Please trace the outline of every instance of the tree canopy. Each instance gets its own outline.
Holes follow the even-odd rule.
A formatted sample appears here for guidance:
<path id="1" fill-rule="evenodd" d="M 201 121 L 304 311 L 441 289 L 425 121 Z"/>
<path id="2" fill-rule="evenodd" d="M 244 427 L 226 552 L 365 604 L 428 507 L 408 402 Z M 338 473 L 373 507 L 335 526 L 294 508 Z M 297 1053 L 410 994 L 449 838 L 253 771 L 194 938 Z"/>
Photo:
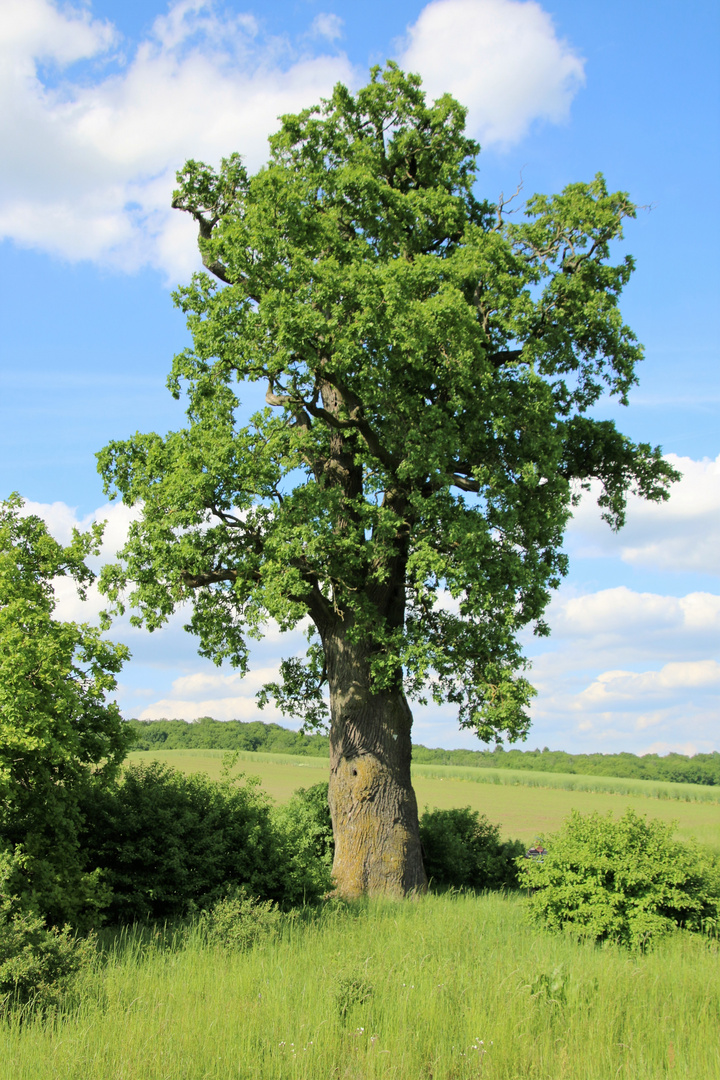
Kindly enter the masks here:
<path id="1" fill-rule="evenodd" d="M 633 442 L 595 412 L 605 393 L 626 402 L 643 351 L 619 312 L 619 297 L 633 270 L 632 257 L 610 258 L 635 207 L 625 193 L 609 193 L 602 176 L 526 200 L 523 220 L 513 220 L 507 200 L 487 201 L 476 195 L 477 145 L 464 132 L 465 109 L 448 95 L 428 104 L 418 79 L 389 64 L 355 95 L 341 85 L 317 107 L 282 118 L 267 164 L 251 177 L 234 153 L 218 169 L 190 160 L 179 174 L 173 205 L 196 219 L 205 269 L 174 294 L 192 333 L 193 345 L 174 359 L 168 385 L 174 396 L 187 395 L 187 427 L 164 436 L 152 433 L 110 443 L 98 456 L 108 491 L 143 507 L 117 565 L 104 571 L 104 588 L 119 605 L 129 585 L 135 619 L 153 629 L 189 599 L 201 654 L 247 669 L 249 638 L 260 636 L 269 618 L 287 630 L 309 620 L 308 655 L 283 662 L 282 680 L 266 689 L 283 709 L 317 725 L 328 715 L 321 687 L 330 682 L 331 742 L 343 760 L 390 755 L 385 729 L 410 750 L 406 697 L 455 703 L 461 724 L 485 739 L 525 736 L 532 688 L 524 675 L 518 632 L 528 625 L 546 634 L 543 611 L 566 569 L 563 532 L 581 488 L 599 480 L 602 513 L 614 529 L 623 524 L 627 491 L 664 500 L 675 474 L 657 448 Z M 373 736 L 363 710 L 371 698 L 385 718 Z M 265 405 L 247 418 L 247 404 L 258 401 L 254 383 L 265 391 Z"/>

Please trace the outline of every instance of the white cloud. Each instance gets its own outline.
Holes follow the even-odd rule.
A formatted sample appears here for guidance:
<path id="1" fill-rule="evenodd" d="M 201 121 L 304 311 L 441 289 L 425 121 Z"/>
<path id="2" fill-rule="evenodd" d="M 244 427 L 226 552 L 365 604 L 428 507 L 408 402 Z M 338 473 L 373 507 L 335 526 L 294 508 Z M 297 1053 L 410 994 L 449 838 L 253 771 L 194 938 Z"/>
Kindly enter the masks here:
<path id="1" fill-rule="evenodd" d="M 337 81 L 356 86 L 364 74 L 355 70 L 346 55 L 308 54 L 308 41 L 334 43 L 342 34 L 342 20 L 330 13 L 318 13 L 300 45 L 264 34 L 260 23 L 250 14 L 235 15 L 207 0 L 179 0 L 154 22 L 146 38 L 130 49 L 111 24 L 91 17 L 87 8 L 60 7 L 51 0 L 5 0 L 0 37 L 0 128 L 4 161 L 0 190 L 0 236 L 68 260 L 91 260 L 131 272 L 146 264 L 161 269 L 173 283 L 197 267 L 195 227 L 188 216 L 169 210 L 175 171 L 189 156 L 213 163 L 236 150 L 253 171 L 266 159 L 267 135 L 277 128 L 277 116 L 304 108 L 329 94 Z M 534 118 L 563 120 L 582 75 L 582 62 L 555 35 L 550 18 L 534 0 L 440 0 L 427 6 L 410 30 L 400 62 L 422 71 L 432 95 L 451 90 L 470 105 L 470 125 L 488 142 L 510 142 L 519 139 Z"/>
<path id="2" fill-rule="evenodd" d="M 35 515 L 44 520 L 51 534 L 60 544 L 67 545 L 71 542 L 74 527 L 82 532 L 88 531 L 94 522 L 104 522 L 104 529 L 102 543 L 99 554 L 88 558 L 87 563 L 97 574 L 102 564 L 113 560 L 116 553 L 125 543 L 130 522 L 137 519 L 140 513 L 139 508 L 130 508 L 120 503 L 107 503 L 84 517 L 79 519 L 76 509 L 63 502 L 43 503 L 25 500 L 21 513 L 25 516 Z M 55 618 L 61 621 L 97 622 L 100 613 L 108 604 L 107 598 L 100 595 L 96 583 L 88 587 L 85 601 L 80 599 L 75 583 L 67 577 L 58 577 L 54 582 L 56 601 Z M 129 625 L 123 629 L 132 633 Z"/>
<path id="3" fill-rule="evenodd" d="M 197 672 L 174 680 L 172 687 L 174 694 L 192 700 L 227 696 L 229 691 L 242 692 L 242 696 L 253 695 L 267 682 L 277 679 L 279 671 L 277 666 L 251 669 L 245 677 L 236 672 L 227 674 L 212 672 Z"/>
<path id="4" fill-rule="evenodd" d="M 155 21 L 147 39 L 141 42 L 126 65 L 113 64 L 117 58 L 108 52 L 119 37 L 110 25 L 92 20 L 85 11 L 58 8 L 48 0 L 11 0 L 12 13 L 2 19 L 6 30 L 0 37 L 0 126 L 5 162 L 0 190 L 0 234 L 23 245 L 37 247 L 67 259 L 91 259 L 131 271 L 146 263 L 164 269 L 175 281 L 195 267 L 195 231 L 190 219 L 169 209 L 175 171 L 189 156 L 213 162 L 237 149 L 254 170 L 266 159 L 268 133 L 276 128 L 279 114 L 300 109 L 328 94 L 337 81 L 352 82 L 355 75 L 346 57 L 296 55 L 285 40 L 263 37 L 254 17 L 219 13 L 211 2 L 181 0 Z M 61 70 L 76 61 L 92 59 L 101 69 L 100 80 L 66 78 L 54 87 L 42 81 L 38 62 L 50 60 Z"/>
<path id="5" fill-rule="evenodd" d="M 557 123 L 567 120 L 572 99 L 584 81 L 584 62 L 565 41 L 558 39 L 550 15 L 533 0 L 435 0 L 424 8 L 416 22 L 410 27 L 400 61 L 403 68 L 421 73 L 430 96 L 436 97 L 448 91 L 469 108 L 468 126 L 483 144 L 507 145 L 521 140 L 535 120 L 546 120 Z"/>
<path id="6" fill-rule="evenodd" d="M 91 57 L 111 47 L 117 40 L 117 32 L 109 22 L 93 19 L 85 8 L 67 8 L 61 11 L 47 0 L 4 0 L 3 17 L 0 21 L 0 46 L 7 61 L 5 69 L 32 79 L 34 75 L 33 58 L 49 61 L 62 65 Z"/>
<path id="7" fill-rule="evenodd" d="M 611 701 L 633 700 L 661 695 L 665 697 L 674 691 L 720 689 L 720 663 L 712 660 L 667 663 L 660 670 L 637 672 L 618 670 L 604 672 L 580 694 L 575 704 L 576 709 L 589 708 L 593 709 L 606 708 Z"/>
<path id="8" fill-rule="evenodd" d="M 161 699 L 139 712 L 137 718 L 141 720 L 170 719 L 196 720 L 207 715 L 217 720 L 233 720 L 273 722 L 288 726 L 286 722 L 270 703 L 262 712 L 254 699 L 242 696 L 220 698 L 210 698 L 206 700 L 185 700 L 174 698 Z"/>
<path id="9" fill-rule="evenodd" d="M 344 20 L 337 15 L 329 13 L 319 13 L 314 19 L 311 25 L 310 35 L 314 37 L 320 37 L 332 42 L 339 39 L 343 36 L 343 30 Z"/>
<path id="10" fill-rule="evenodd" d="M 553 634 L 549 646 L 535 643 L 530 677 L 539 692 L 532 708 L 534 734 L 541 742 L 570 749 L 651 752 L 644 733 L 653 731 L 654 744 L 679 749 L 691 741 L 695 752 L 718 748 L 718 716 L 720 712 L 720 596 L 700 591 L 680 597 L 636 592 L 623 586 L 580 596 L 561 589 L 548 612 Z"/>
<path id="11" fill-rule="evenodd" d="M 254 696 L 265 683 L 278 678 L 278 666 L 251 669 L 245 677 L 235 673 L 226 674 L 203 671 L 180 677 L 173 681 L 170 695 L 145 707 L 139 715 L 139 719 L 150 719 L 180 717 L 187 720 L 193 720 L 208 715 L 221 720 L 237 719 L 282 722 L 282 717 L 271 703 L 261 712 Z"/>
<path id="12" fill-rule="evenodd" d="M 660 647 L 658 639 L 663 637 L 668 648 L 678 648 L 678 635 L 699 636 L 706 641 L 720 641 L 720 596 L 706 592 L 693 592 L 681 598 L 651 593 L 639 593 L 622 586 L 586 595 L 566 597 L 561 590 L 551 607 L 548 616 L 554 636 L 572 639 L 590 639 L 594 648 L 612 646 L 638 634 L 652 636 L 651 648 L 655 651 Z"/>
<path id="13" fill-rule="evenodd" d="M 657 741 L 651 744 L 641 752 L 647 754 L 651 754 L 666 755 L 670 753 L 677 753 L 689 756 L 693 756 L 702 751 L 694 741 L 676 742 Z"/>
<path id="14" fill-rule="evenodd" d="M 139 508 L 130 508 L 119 502 L 106 503 L 82 518 L 77 517 L 77 509 L 63 502 L 43 503 L 25 500 L 22 510 L 23 516 L 34 515 L 39 516 L 46 524 L 51 534 L 61 543 L 65 545 L 70 544 L 73 528 L 86 532 L 94 522 L 104 522 L 104 528 L 100 559 L 106 560 L 112 557 L 125 542 L 130 522 L 138 519 L 140 514 Z"/>
<path id="15" fill-rule="evenodd" d="M 634 566 L 674 571 L 691 571 L 720 574 L 720 457 L 698 461 L 670 454 L 666 459 L 683 474 L 680 481 L 672 486 L 669 501 L 662 503 L 651 503 L 632 495 L 628 501 L 627 524 L 616 534 L 601 519 L 596 503 L 598 486 L 586 495 L 576 510 L 568 531 L 568 546 L 572 557 L 617 557 Z"/>

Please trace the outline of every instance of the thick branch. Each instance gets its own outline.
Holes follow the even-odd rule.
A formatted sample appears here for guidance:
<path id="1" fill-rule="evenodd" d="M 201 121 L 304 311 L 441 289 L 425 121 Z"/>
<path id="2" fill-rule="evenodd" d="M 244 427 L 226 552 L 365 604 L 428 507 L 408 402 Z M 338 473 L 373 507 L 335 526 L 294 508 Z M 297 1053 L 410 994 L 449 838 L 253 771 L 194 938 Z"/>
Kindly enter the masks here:
<path id="1" fill-rule="evenodd" d="M 223 570 L 194 574 L 184 571 L 181 574 L 181 578 L 185 586 L 191 589 L 197 589 L 212 584 L 223 582 L 232 582 L 238 579 L 239 571 L 228 568 Z"/>
<path id="2" fill-rule="evenodd" d="M 479 483 L 474 479 L 463 476 L 455 472 L 452 476 L 452 484 L 467 492 L 479 493 L 480 489 Z"/>
<path id="3" fill-rule="evenodd" d="M 209 219 L 204 216 L 200 210 L 190 208 L 183 204 L 182 198 L 177 198 L 172 201 L 172 207 L 190 213 L 197 223 L 199 231 L 199 248 L 203 264 L 207 270 L 224 283 L 230 285 L 242 283 L 247 285 L 246 277 L 232 278 L 227 268 L 219 259 L 211 258 L 207 251 L 208 243 L 211 239 L 213 229 L 221 218 L 216 215 Z M 248 298 L 259 303 L 259 297 L 248 290 Z"/>
<path id="4" fill-rule="evenodd" d="M 294 560 L 293 564 L 301 573 L 308 586 L 309 592 L 299 596 L 288 596 L 291 601 L 306 604 L 311 617 L 318 627 L 327 626 L 333 617 L 332 607 L 323 595 L 316 577 L 314 573 L 302 564 L 301 560 Z M 239 571 L 229 568 L 219 570 L 193 574 L 185 571 L 181 573 L 182 582 L 188 588 L 193 590 L 223 582 L 235 582 L 239 576 Z M 252 575 L 257 581 L 261 581 L 261 575 L 258 570 Z"/>
<path id="5" fill-rule="evenodd" d="M 488 355 L 487 359 L 490 364 L 497 368 L 516 361 L 520 359 L 522 353 L 522 349 L 514 349 L 501 351 Z"/>
<path id="6" fill-rule="evenodd" d="M 401 461 L 382 445 L 379 437 L 372 427 L 362 416 L 362 404 L 355 394 L 337 378 L 323 373 L 324 380 L 336 389 L 342 395 L 344 404 L 348 412 L 347 418 L 340 417 L 317 403 L 317 396 L 312 401 L 286 394 L 276 394 L 270 385 L 265 396 L 268 405 L 279 407 L 288 407 L 293 410 L 297 410 L 298 423 L 308 426 L 310 416 L 322 421 L 334 429 L 340 431 L 355 430 L 362 436 L 372 454 L 387 468 L 394 473 Z"/>
<path id="7" fill-rule="evenodd" d="M 234 283 L 228 275 L 226 267 L 218 260 L 211 261 L 205 253 L 201 250 L 202 262 L 207 270 L 224 283 L 229 285 Z"/>
<path id="8" fill-rule="evenodd" d="M 371 452 L 387 469 L 394 473 L 400 465 L 401 460 L 384 447 L 379 436 L 363 416 L 363 406 L 361 401 L 353 391 L 341 380 L 337 376 L 323 372 L 324 379 L 338 390 L 342 396 L 346 408 L 348 412 L 348 419 L 339 423 L 345 426 L 355 428 L 362 436 Z"/>

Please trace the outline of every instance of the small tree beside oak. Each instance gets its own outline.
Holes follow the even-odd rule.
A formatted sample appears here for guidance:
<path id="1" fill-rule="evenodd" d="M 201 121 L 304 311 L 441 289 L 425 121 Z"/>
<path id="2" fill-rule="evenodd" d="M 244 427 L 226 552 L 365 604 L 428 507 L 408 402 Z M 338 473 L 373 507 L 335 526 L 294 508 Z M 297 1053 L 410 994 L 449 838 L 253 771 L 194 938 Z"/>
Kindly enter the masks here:
<path id="1" fill-rule="evenodd" d="M 282 663 L 282 680 L 261 692 L 312 727 L 325 721 L 324 684 L 330 689 L 330 801 L 336 846 L 334 877 L 341 896 L 383 892 L 405 895 L 426 885 L 410 771 L 412 718 L 408 698 L 456 704 L 461 725 L 484 739 L 525 736 L 532 688 L 524 676 L 518 632 L 529 624 L 546 634 L 543 611 L 566 569 L 562 536 L 580 487 L 601 483 L 600 506 L 612 528 L 622 525 L 627 491 L 663 500 L 675 475 L 656 448 L 631 442 L 609 421 L 587 415 L 606 392 L 625 402 L 643 351 L 618 311 L 618 298 L 634 267 L 630 256 L 613 265 L 609 250 L 636 209 L 624 193 L 609 194 L 602 177 L 527 201 L 524 222 L 510 220 L 505 203 L 480 202 L 473 193 L 478 145 L 464 135 L 465 109 L 448 95 L 428 105 L 418 79 L 389 64 L 354 96 L 342 84 L 319 107 L 283 117 L 266 166 L 250 177 L 235 153 L 218 170 L 190 160 L 181 171 L 173 205 L 196 219 L 205 272 L 175 294 L 193 336 L 193 346 L 175 358 L 168 385 L 175 396 L 188 394 L 188 427 L 163 437 L 152 433 L 109 444 L 98 456 L 108 491 L 143 509 L 116 566 L 105 569 L 104 589 L 117 604 L 129 585 L 135 621 L 155 629 L 188 600 L 201 654 L 246 670 L 249 638 L 260 637 L 269 618 L 286 630 L 309 622 L 307 654 Z M 265 391 L 265 406 L 241 424 L 242 395 L 255 382 Z"/>
<path id="2" fill-rule="evenodd" d="M 39 516 L 24 514 L 21 496 L 14 494 L 0 504 L 0 880 L 0 892 L 21 897 L 23 905 L 35 908 L 52 924 L 72 923 L 76 928 L 92 924 L 109 897 L 98 872 L 87 869 L 79 838 L 83 824 L 82 801 L 114 780 L 134 736 L 115 702 L 106 700 L 129 653 L 125 646 L 106 641 L 95 627 L 57 619 L 54 583 L 61 578 L 73 580 L 82 599 L 95 576 L 86 563 L 86 558 L 99 552 L 102 528 L 95 524 L 87 534 L 74 531 L 70 545 L 59 545 Z"/>

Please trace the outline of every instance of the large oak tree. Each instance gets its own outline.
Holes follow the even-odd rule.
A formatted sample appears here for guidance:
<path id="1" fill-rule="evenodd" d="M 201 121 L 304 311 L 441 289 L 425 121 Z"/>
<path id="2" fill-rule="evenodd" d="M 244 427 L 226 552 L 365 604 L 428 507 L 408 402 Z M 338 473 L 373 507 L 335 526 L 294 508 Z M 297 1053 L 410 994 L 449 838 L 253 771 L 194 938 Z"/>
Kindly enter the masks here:
<path id="1" fill-rule="evenodd" d="M 340 894 L 412 891 L 426 885 L 410 771 L 412 717 L 407 698 L 454 702 L 461 723 L 485 739 L 526 734 L 531 687 L 525 677 L 517 633 L 529 624 L 544 634 L 543 612 L 566 567 L 562 537 L 579 488 L 599 479 L 603 512 L 613 528 L 622 523 L 628 489 L 650 499 L 664 499 L 674 475 L 657 448 L 634 443 L 593 412 L 604 393 L 626 400 L 642 350 L 620 316 L 617 300 L 634 267 L 629 256 L 614 264 L 609 253 L 635 208 L 624 193 L 609 194 L 602 177 L 526 201 L 524 220 L 512 220 L 506 204 L 481 201 L 474 194 L 477 145 L 464 134 L 465 110 L 448 95 L 428 105 L 418 79 L 389 64 L 354 96 L 341 84 L 321 106 L 283 118 L 266 166 L 250 177 L 235 153 L 218 170 L 190 160 L 181 171 L 173 205 L 196 219 L 206 269 L 175 295 L 192 331 L 193 346 L 175 359 L 168 386 L 188 396 L 188 427 L 163 437 L 150 433 L 108 445 L 99 456 L 108 491 L 143 509 L 116 566 L 106 569 L 103 587 L 118 603 L 129 585 L 135 620 L 153 629 L 189 599 L 201 654 L 246 669 L 248 643 L 271 617 L 286 629 L 310 622 L 307 655 L 284 662 L 281 682 L 266 689 L 286 711 L 317 725 L 326 715 L 323 686 L 330 688 L 330 804 L 336 843 L 334 874 Z M 267 405 L 242 424 L 242 393 L 259 382 Z"/>

